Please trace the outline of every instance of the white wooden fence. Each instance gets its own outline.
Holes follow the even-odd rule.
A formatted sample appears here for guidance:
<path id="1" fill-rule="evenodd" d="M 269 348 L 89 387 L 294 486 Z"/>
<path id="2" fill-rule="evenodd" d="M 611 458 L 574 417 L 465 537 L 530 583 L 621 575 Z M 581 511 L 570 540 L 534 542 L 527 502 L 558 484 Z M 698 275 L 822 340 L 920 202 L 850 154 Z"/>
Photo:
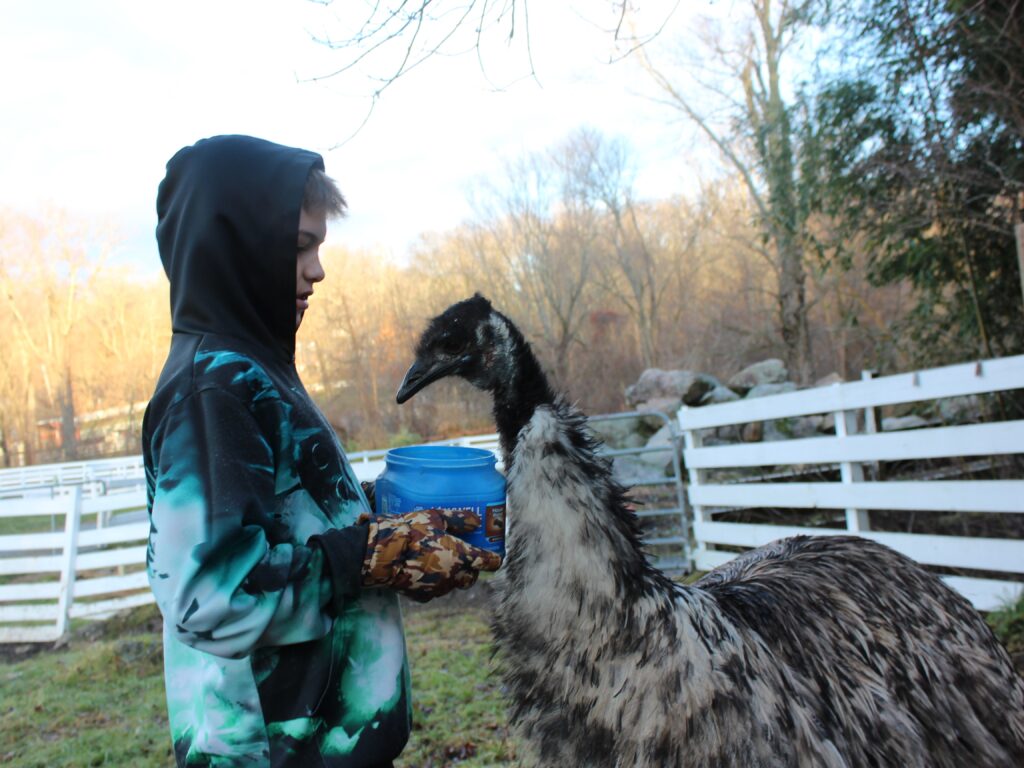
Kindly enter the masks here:
<path id="1" fill-rule="evenodd" d="M 154 601 L 144 571 L 149 524 L 145 517 L 146 498 L 141 456 L 0 470 L 0 520 L 25 532 L 0 535 L 0 642 L 36 642 L 57 640 L 67 631 L 71 618 L 103 618 L 117 611 Z M 373 480 L 383 471 L 386 449 L 350 454 L 353 467 L 359 480 Z M 448 444 L 496 449 L 498 441 L 496 433 L 449 440 Z"/>
<path id="2" fill-rule="evenodd" d="M 140 485 L 119 493 L 94 493 L 95 486 L 77 485 L 57 489 L 53 496 L 25 495 L 19 498 L 0 500 L 0 519 L 17 522 L 34 532 L 0 535 L 0 642 L 30 642 L 56 640 L 66 632 L 71 618 L 102 618 L 119 610 L 153 601 L 144 569 L 148 522 L 140 521 L 122 525 L 110 525 L 112 515 L 145 509 L 145 491 Z M 38 532 L 40 528 L 59 523 L 58 530 Z"/>
<path id="3" fill-rule="evenodd" d="M 876 431 L 874 408 L 1024 388 L 1024 355 L 878 378 L 705 407 L 681 409 L 677 417 L 684 436 L 684 459 L 689 477 L 688 495 L 692 508 L 696 568 L 709 569 L 727 562 L 744 549 L 796 534 L 825 535 L 853 533 L 887 545 L 926 565 L 1003 575 L 1006 579 L 969 575 L 943 575 L 944 580 L 983 610 L 992 610 L 1015 598 L 1024 588 L 1024 540 L 1013 539 L 871 531 L 868 510 L 990 513 L 994 515 L 1024 513 L 1024 479 L 897 480 L 866 480 L 865 468 L 880 462 L 1024 454 L 1024 421 L 1016 420 L 882 432 Z M 704 431 L 734 425 L 832 413 L 836 435 L 757 443 L 705 446 Z M 762 509 L 842 510 L 846 526 L 835 528 L 729 522 L 720 519 L 731 509 Z M 800 481 L 807 467 L 838 469 L 837 480 Z M 774 477 L 751 483 L 729 475 L 771 466 Z"/>
<path id="4" fill-rule="evenodd" d="M 29 496 L 33 490 L 45 491 L 48 496 L 50 488 L 96 483 L 105 488 L 109 486 L 128 486 L 141 484 L 144 480 L 142 456 L 131 456 L 114 458 L 0 469 L 0 498 Z"/>
<path id="5" fill-rule="evenodd" d="M 849 531 L 880 541 L 929 566 L 1007 574 L 1005 579 L 968 575 L 943 577 L 982 609 L 993 609 L 1024 590 L 1024 540 L 870 531 L 868 510 L 962 511 L 995 514 L 1024 513 L 1024 480 L 867 481 L 864 468 L 887 461 L 1024 454 L 1024 420 L 874 433 L 875 408 L 914 402 L 1024 388 L 1024 360 L 1021 356 L 849 383 L 714 406 L 681 409 L 678 419 L 684 438 L 696 547 L 695 566 L 706 570 L 728 561 L 740 550 L 794 534 L 832 535 Z M 66 631 L 71 618 L 100 618 L 122 609 L 152 601 L 144 570 L 147 528 L 141 458 L 135 457 L 0 471 L 0 518 L 28 532 L 0 535 L 0 642 L 55 640 Z M 804 416 L 810 414 L 834 414 L 836 435 L 775 442 L 713 446 L 702 445 L 704 431 L 719 427 Z M 726 510 L 747 508 L 842 509 L 843 529 L 728 522 L 720 519 Z M 727 482 L 712 476 L 722 470 L 764 467 L 790 468 L 789 482 Z M 374 479 L 383 469 L 385 449 L 349 455 L 359 480 Z M 838 481 L 793 482 L 793 473 L 805 466 L 838 468 Z M 496 449 L 497 434 L 459 438 L 448 443 Z M 857 433 L 862 422 L 867 433 Z"/>

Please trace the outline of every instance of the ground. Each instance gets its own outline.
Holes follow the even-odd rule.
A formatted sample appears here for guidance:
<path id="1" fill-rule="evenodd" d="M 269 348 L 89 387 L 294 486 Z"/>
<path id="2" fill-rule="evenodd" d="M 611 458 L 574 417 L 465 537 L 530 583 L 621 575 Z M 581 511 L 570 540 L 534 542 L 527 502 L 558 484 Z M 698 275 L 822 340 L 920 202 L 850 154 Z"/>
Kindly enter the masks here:
<path id="1" fill-rule="evenodd" d="M 147 606 L 105 623 L 90 623 L 77 628 L 67 643 L 56 649 L 49 645 L 0 646 L 0 765 L 36 768 L 111 766 L 118 768 L 162 768 L 173 765 L 164 699 L 159 619 L 154 606 Z M 396 765 L 402 768 L 484 767 L 514 765 L 515 747 L 508 734 L 505 711 L 492 657 L 485 612 L 490 589 L 485 582 L 468 592 L 458 592 L 424 606 L 404 601 L 408 645 L 413 677 L 415 726 L 411 741 Z"/>

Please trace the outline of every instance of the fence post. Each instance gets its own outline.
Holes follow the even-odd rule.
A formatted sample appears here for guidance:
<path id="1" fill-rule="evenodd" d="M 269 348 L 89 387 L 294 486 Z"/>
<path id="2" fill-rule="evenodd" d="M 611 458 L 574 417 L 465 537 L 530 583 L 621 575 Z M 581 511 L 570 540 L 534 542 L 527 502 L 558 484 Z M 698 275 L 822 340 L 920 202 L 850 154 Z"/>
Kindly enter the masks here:
<path id="1" fill-rule="evenodd" d="M 836 435 L 840 440 L 857 433 L 856 411 L 839 411 L 834 414 Z M 848 531 L 854 532 L 870 530 L 868 513 L 864 510 L 853 508 L 846 508 L 846 526 Z M 850 484 L 864 481 L 863 469 L 860 463 L 854 462 L 840 462 L 841 483 Z"/>
<path id="2" fill-rule="evenodd" d="M 710 513 L 706 511 L 704 505 L 695 505 L 691 503 L 693 530 L 694 539 L 696 544 L 696 551 L 691 550 L 691 569 L 695 570 L 700 567 L 699 562 L 701 554 L 707 552 L 707 545 L 703 535 L 703 523 L 711 521 Z M 702 446 L 702 436 L 698 431 L 682 427 L 682 418 L 685 408 L 681 408 L 677 417 L 683 432 L 685 450 L 692 450 Z M 687 465 L 687 471 L 690 488 L 698 487 L 704 479 L 704 470 L 690 468 Z"/>
<path id="3" fill-rule="evenodd" d="M 864 412 L 864 432 L 868 434 L 877 434 L 879 427 L 878 415 L 875 406 L 871 405 L 865 407 Z M 878 480 L 880 475 L 880 466 L 878 462 L 872 462 L 867 465 L 870 469 L 870 475 L 872 480 Z M 870 369 L 866 369 L 861 371 L 861 380 L 866 381 L 872 380 L 877 376 L 877 371 Z"/>
<path id="4" fill-rule="evenodd" d="M 1018 223 L 1015 227 L 1015 236 L 1020 278 L 1021 284 L 1022 295 L 1024 295 L 1024 223 Z"/>
<path id="5" fill-rule="evenodd" d="M 67 631 L 70 619 L 70 615 L 74 600 L 74 585 L 76 573 L 76 562 L 79 530 L 80 526 L 82 506 L 82 486 L 75 486 L 70 497 L 71 502 L 69 510 L 65 518 L 65 533 L 63 547 L 56 630 L 58 637 L 62 637 Z"/>
<path id="6" fill-rule="evenodd" d="M 680 522 L 682 531 L 683 547 L 683 558 L 687 570 L 690 574 L 696 569 L 691 544 L 692 530 L 691 517 L 687 512 L 687 502 L 682 473 L 682 453 L 678 428 L 678 420 L 667 416 L 667 424 L 672 445 L 672 460 L 678 507 L 680 511 Z"/>

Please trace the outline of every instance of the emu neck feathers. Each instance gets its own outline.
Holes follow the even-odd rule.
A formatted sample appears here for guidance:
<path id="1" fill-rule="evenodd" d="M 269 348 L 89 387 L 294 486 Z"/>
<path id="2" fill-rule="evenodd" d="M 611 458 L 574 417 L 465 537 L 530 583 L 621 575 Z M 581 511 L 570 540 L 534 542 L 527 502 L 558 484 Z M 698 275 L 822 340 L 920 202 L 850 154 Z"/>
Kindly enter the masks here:
<path id="1" fill-rule="evenodd" d="M 510 575 L 522 566 L 524 578 L 545 581 L 585 600 L 630 602 L 648 594 L 663 594 L 670 600 L 676 589 L 664 575 L 649 564 L 640 546 L 641 531 L 635 515 L 627 508 L 624 489 L 612 479 L 608 460 L 597 455 L 597 445 L 591 436 L 582 413 L 558 399 L 552 404 L 537 408 L 526 426 L 519 433 L 508 478 L 510 545 L 514 559 Z"/>
<path id="2" fill-rule="evenodd" d="M 502 355 L 505 359 L 505 375 L 493 387 L 493 412 L 501 443 L 506 469 L 510 468 L 514 460 L 514 451 L 518 434 L 531 419 L 537 408 L 554 402 L 555 396 L 541 367 L 528 344 L 517 329 L 510 324 L 504 324 L 502 329 L 507 338 L 507 350 L 502 350 Z"/>

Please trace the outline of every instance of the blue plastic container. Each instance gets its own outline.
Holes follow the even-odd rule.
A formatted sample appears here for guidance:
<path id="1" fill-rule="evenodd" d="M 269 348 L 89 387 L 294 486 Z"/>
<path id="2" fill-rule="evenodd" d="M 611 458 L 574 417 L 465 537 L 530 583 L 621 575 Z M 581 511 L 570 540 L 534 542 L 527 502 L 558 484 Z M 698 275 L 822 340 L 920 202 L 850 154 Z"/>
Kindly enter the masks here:
<path id="1" fill-rule="evenodd" d="M 492 452 L 475 448 L 451 446 L 412 446 L 388 450 L 385 458 L 386 468 L 376 481 L 376 510 L 378 514 L 389 515 L 424 509 L 471 510 L 481 519 L 481 525 L 474 532 L 459 537 L 474 545 L 504 555 L 505 521 L 505 478 L 495 469 L 496 459 Z"/>

